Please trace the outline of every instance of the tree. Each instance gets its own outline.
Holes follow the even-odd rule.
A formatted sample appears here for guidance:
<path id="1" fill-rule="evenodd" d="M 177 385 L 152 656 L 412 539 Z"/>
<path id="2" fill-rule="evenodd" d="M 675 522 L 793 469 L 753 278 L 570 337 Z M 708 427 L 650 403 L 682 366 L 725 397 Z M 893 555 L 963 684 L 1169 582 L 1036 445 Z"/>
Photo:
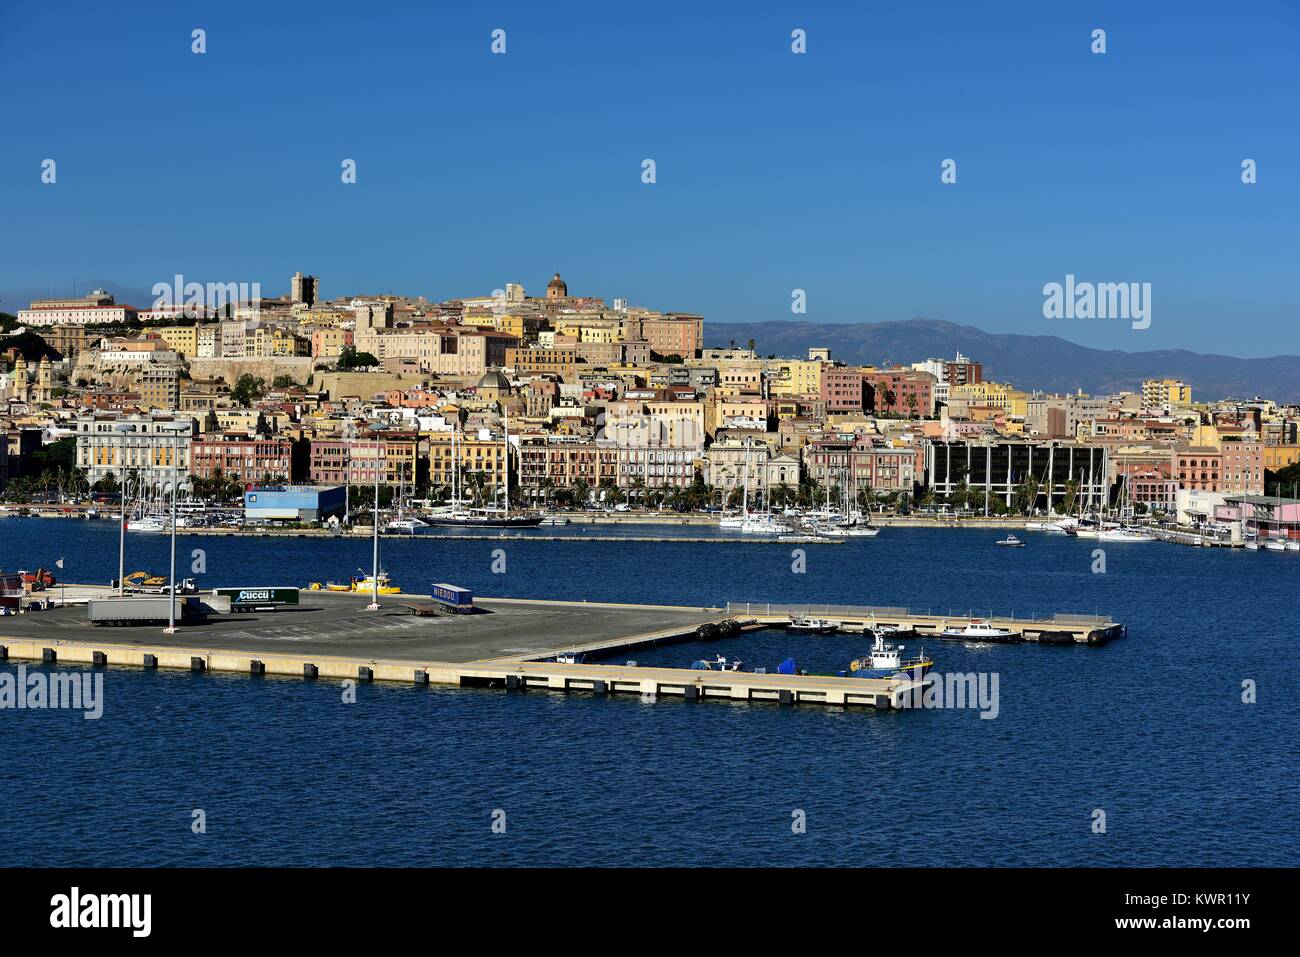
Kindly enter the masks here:
<path id="1" fill-rule="evenodd" d="M 1300 462 L 1296 462 L 1276 471 L 1270 470 L 1265 470 L 1264 494 L 1272 496 L 1285 496 L 1289 491 L 1293 496 L 1300 485 Z"/>
<path id="2" fill-rule="evenodd" d="M 272 383 L 272 387 L 276 389 L 286 389 L 295 387 L 297 384 L 293 376 L 286 374 L 282 374 L 275 377 Z"/>
<path id="3" fill-rule="evenodd" d="M 42 471 L 47 470 L 71 470 L 76 468 L 76 436 L 68 436 L 50 444 L 33 453 L 32 458 L 34 467 Z"/>
<path id="4" fill-rule="evenodd" d="M 343 346 L 336 364 L 337 371 L 347 371 L 358 368 L 366 368 L 380 365 L 379 360 L 371 354 L 366 352 L 358 353 L 355 346 Z"/>
<path id="5" fill-rule="evenodd" d="M 241 374 L 231 392 L 232 398 L 245 408 L 249 407 L 256 399 L 261 397 L 265 391 L 265 384 L 264 380 L 249 373 Z"/>

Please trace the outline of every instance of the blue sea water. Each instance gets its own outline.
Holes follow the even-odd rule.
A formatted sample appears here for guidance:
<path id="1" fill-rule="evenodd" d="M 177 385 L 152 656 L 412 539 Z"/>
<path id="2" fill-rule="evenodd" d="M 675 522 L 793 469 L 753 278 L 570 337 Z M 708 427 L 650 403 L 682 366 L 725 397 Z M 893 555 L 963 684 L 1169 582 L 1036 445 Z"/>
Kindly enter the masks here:
<path id="1" fill-rule="evenodd" d="M 96 722 L 66 711 L 0 711 L 0 865 L 890 865 L 1295 865 L 1298 861 L 1297 717 L 1296 609 L 1300 556 L 1150 544 L 1108 544 L 1105 574 L 1093 573 L 1095 543 L 1033 534 L 1026 549 L 997 549 L 994 531 L 888 528 L 878 538 L 808 548 L 806 573 L 793 573 L 792 545 L 673 542 L 696 529 L 633 527 L 628 533 L 662 537 L 655 542 L 384 540 L 382 564 L 407 591 L 448 579 L 485 595 L 697 604 L 743 601 L 834 602 L 1002 612 L 1105 611 L 1128 624 L 1129 637 L 1101 648 L 927 644 L 940 670 L 999 673 L 998 718 L 984 721 L 976 710 L 877 711 L 635 698 L 364 685 L 347 705 L 339 683 L 108 668 L 104 717 Z M 201 584 L 307 584 L 369 568 L 370 544 L 362 541 L 182 537 L 181 569 L 203 548 L 208 569 Z M 0 518 L 0 568 L 48 566 L 63 556 L 68 581 L 106 581 L 116 574 L 118 537 L 114 523 Z M 862 651 L 860 639 L 765 632 L 725 642 L 661 647 L 629 655 L 646 664 L 678 664 L 721 651 L 770 668 L 789 653 L 811 670 L 836 670 Z M 135 533 L 128 538 L 128 569 L 166 570 L 167 538 Z M 191 833 L 193 809 L 206 812 L 207 833 Z M 506 550 L 506 573 L 491 572 L 496 548 Z M 1257 703 L 1241 701 L 1246 679 L 1257 682 Z M 505 812 L 506 833 L 492 832 L 493 811 Z M 806 815 L 806 833 L 791 830 L 798 811 Z M 1105 833 L 1094 833 L 1097 810 L 1105 812 Z"/>

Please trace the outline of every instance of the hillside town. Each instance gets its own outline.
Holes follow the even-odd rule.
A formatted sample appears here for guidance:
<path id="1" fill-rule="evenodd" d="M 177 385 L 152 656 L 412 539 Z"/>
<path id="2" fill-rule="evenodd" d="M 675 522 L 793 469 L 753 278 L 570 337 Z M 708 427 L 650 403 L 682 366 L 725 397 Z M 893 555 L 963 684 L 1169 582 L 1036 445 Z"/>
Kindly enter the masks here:
<path id="1" fill-rule="evenodd" d="M 557 272 L 536 296 L 515 282 L 489 295 L 441 301 L 390 295 L 323 299 L 317 277 L 296 273 L 287 296 L 126 306 L 102 289 L 79 297 L 33 301 L 0 327 L 0 420 L 8 445 L 0 460 L 0 497 L 12 505 L 108 500 L 122 491 L 143 502 L 178 483 L 187 499 L 227 502 L 263 493 L 298 496 L 297 522 L 360 521 L 376 487 L 384 507 L 558 510 L 772 511 L 825 504 L 880 514 L 1069 515 L 1125 506 L 1130 514 L 1191 527 L 1235 522 L 1246 534 L 1300 536 L 1299 505 L 1291 488 L 1300 460 L 1300 408 L 1263 398 L 1194 397 L 1190 386 L 1155 369 L 1139 389 L 1103 395 L 1045 393 L 986 378 L 980 357 L 894 357 L 877 365 L 846 365 L 824 348 L 799 356 L 763 356 L 759 343 L 708 342 L 702 315 L 650 308 L 573 291 Z"/>

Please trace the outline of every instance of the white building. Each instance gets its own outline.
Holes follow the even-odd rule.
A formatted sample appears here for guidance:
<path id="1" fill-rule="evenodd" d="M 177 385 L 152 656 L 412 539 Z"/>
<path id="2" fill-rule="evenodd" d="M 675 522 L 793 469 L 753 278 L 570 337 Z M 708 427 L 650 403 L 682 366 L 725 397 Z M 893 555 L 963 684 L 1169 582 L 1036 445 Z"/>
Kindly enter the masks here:
<path id="1" fill-rule="evenodd" d="M 100 412 L 78 416 L 75 425 L 77 440 L 76 459 L 78 467 L 85 470 L 92 485 L 111 474 L 119 483 L 134 472 L 146 489 L 170 489 L 173 476 L 173 447 L 175 451 L 175 466 L 180 484 L 188 482 L 191 438 L 197 431 L 197 423 L 189 417 L 169 414 L 125 415 L 114 412 Z"/>
<path id="2" fill-rule="evenodd" d="M 29 309 L 19 310 L 18 319 L 21 324 L 39 327 L 62 325 L 72 325 L 83 326 L 132 321 L 138 317 L 138 312 L 134 307 L 116 304 L 113 296 L 102 289 L 97 289 L 87 296 L 64 299 L 33 300 Z"/>

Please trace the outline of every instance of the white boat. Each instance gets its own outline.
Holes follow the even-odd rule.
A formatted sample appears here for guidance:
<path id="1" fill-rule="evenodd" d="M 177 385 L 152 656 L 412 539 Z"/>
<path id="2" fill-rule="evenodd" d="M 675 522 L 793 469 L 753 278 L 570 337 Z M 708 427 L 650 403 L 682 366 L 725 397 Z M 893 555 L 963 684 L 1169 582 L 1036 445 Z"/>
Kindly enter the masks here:
<path id="1" fill-rule="evenodd" d="M 1261 548 L 1258 540 L 1252 538 L 1246 540 L 1244 546 L 1247 550 L 1257 551 Z"/>
<path id="2" fill-rule="evenodd" d="M 1120 527 L 1122 528 L 1102 529 L 1097 536 L 1099 540 L 1111 542 L 1151 542 L 1159 540 L 1154 536 L 1140 529 Z"/>
<path id="3" fill-rule="evenodd" d="M 705 670 L 729 672 L 740 672 L 743 662 L 739 659 L 728 659 L 720 654 L 713 660 L 701 659 L 694 662 L 691 666 L 692 670 Z"/>
<path id="4" fill-rule="evenodd" d="M 543 517 L 540 523 L 541 526 L 566 526 L 572 523 L 569 517 L 553 515 L 549 515 Z"/>
<path id="5" fill-rule="evenodd" d="M 997 541 L 995 544 L 999 546 L 1010 547 L 1024 547 L 1024 543 L 1011 534 L 1008 534 L 1006 538 Z"/>
<path id="6" fill-rule="evenodd" d="M 953 627 L 945 628 L 939 635 L 944 638 L 983 642 L 1004 642 L 1018 640 L 1019 636 L 1011 630 L 992 626 L 985 621 L 976 619 L 961 627 Z"/>
<path id="7" fill-rule="evenodd" d="M 129 520 L 126 525 L 127 530 L 132 531 L 153 532 L 160 533 L 168 530 L 168 525 L 163 519 L 151 516 Z"/>
<path id="8" fill-rule="evenodd" d="M 1029 531 L 1040 531 L 1060 534 L 1079 525 L 1077 518 L 1067 516 L 1053 520 L 1026 522 L 1025 529 Z"/>
<path id="9" fill-rule="evenodd" d="M 740 529 L 744 524 L 747 518 L 746 514 L 733 514 L 731 515 L 723 515 L 719 521 L 719 528 L 732 529 Z"/>
<path id="10" fill-rule="evenodd" d="M 745 534 L 771 534 L 776 535 L 787 534 L 793 531 L 790 526 L 778 521 L 773 514 L 765 513 L 750 513 L 744 520 L 740 527 L 740 531 Z"/>
<path id="11" fill-rule="evenodd" d="M 1287 540 L 1285 543 L 1285 547 L 1287 551 L 1300 551 L 1300 540 Z"/>
<path id="12" fill-rule="evenodd" d="M 833 632 L 838 629 L 838 623 L 827 619 L 808 617 L 794 617 L 787 626 L 789 630 L 809 632 L 816 634 L 824 634 Z"/>
<path id="13" fill-rule="evenodd" d="M 412 533 L 418 528 L 425 527 L 425 523 L 416 519 L 410 519 L 400 518 L 389 521 L 385 528 L 385 532 L 392 533 Z"/>
<path id="14" fill-rule="evenodd" d="M 846 535 L 849 537 L 874 537 L 878 535 L 880 531 L 879 527 L 867 525 L 854 525 L 847 528 Z"/>
<path id="15" fill-rule="evenodd" d="M 844 674 L 849 677 L 868 678 L 908 678 L 914 680 L 922 680 L 933 665 L 933 661 L 922 649 L 917 657 L 905 660 L 901 657 L 906 646 L 886 643 L 881 634 L 877 633 L 872 647 L 867 656 L 853 660 Z"/>

